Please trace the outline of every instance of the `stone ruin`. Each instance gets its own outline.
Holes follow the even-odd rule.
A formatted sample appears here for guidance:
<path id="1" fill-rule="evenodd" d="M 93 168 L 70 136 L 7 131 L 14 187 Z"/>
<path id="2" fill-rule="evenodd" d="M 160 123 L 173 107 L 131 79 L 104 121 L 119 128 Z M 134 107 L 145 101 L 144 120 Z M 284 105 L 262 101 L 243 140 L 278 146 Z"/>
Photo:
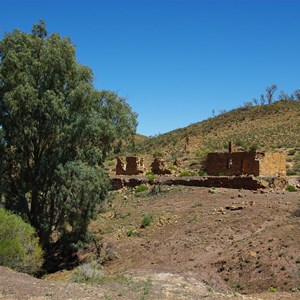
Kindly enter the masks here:
<path id="1" fill-rule="evenodd" d="M 144 163 L 143 158 L 139 158 L 134 156 L 135 157 L 126 157 L 125 159 L 120 157 L 117 158 L 116 173 L 116 175 L 138 175 L 143 174 L 145 169 L 144 167 Z"/>
<path id="2" fill-rule="evenodd" d="M 230 176 L 250 175 L 259 176 L 286 176 L 286 152 L 268 152 L 246 151 L 240 151 L 235 148 L 230 142 L 229 144 L 229 148 L 227 153 L 209 153 L 206 160 L 205 164 L 205 168 L 208 175 L 215 176 L 221 176 L 219 175 Z"/>
<path id="3" fill-rule="evenodd" d="M 166 164 L 165 163 L 162 159 L 158 158 L 155 158 L 151 165 L 151 170 L 154 174 L 161 175 L 172 174 L 172 172 L 166 168 Z"/>
<path id="4" fill-rule="evenodd" d="M 135 157 L 128 157 L 124 158 L 120 157 L 117 158 L 116 171 L 116 175 L 139 175 L 144 174 L 145 170 L 144 162 L 143 158 L 139 158 L 134 156 Z M 157 158 L 155 158 L 151 165 L 151 170 L 154 174 L 159 175 L 163 175 L 172 174 L 172 173 L 167 167 L 163 159 Z"/>
<path id="5" fill-rule="evenodd" d="M 182 166 L 181 165 L 181 163 L 179 159 L 177 158 L 176 158 L 173 163 L 173 166 L 178 167 Z"/>

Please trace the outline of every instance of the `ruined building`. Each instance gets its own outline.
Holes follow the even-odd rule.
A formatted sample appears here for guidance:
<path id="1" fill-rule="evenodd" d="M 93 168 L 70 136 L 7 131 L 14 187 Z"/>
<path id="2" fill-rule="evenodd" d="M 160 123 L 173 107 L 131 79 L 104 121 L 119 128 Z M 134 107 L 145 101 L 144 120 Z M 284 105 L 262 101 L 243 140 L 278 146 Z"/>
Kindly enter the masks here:
<path id="1" fill-rule="evenodd" d="M 143 158 L 133 157 L 126 157 L 125 161 L 124 158 L 118 157 L 117 160 L 116 171 L 116 175 L 136 175 L 143 174 L 144 172 L 144 163 Z"/>
<path id="2" fill-rule="evenodd" d="M 171 171 L 166 168 L 166 164 L 165 163 L 162 159 L 158 158 L 155 158 L 151 165 L 151 170 L 154 174 L 161 175 L 172 174 Z"/>
<path id="3" fill-rule="evenodd" d="M 282 152 L 266 152 L 248 151 L 232 152 L 233 148 L 230 142 L 229 144 L 229 152 L 225 153 L 209 153 L 206 160 L 205 165 L 206 171 L 208 175 L 215 176 L 225 175 L 226 176 L 252 175 L 257 176 L 286 176 L 286 153 Z"/>

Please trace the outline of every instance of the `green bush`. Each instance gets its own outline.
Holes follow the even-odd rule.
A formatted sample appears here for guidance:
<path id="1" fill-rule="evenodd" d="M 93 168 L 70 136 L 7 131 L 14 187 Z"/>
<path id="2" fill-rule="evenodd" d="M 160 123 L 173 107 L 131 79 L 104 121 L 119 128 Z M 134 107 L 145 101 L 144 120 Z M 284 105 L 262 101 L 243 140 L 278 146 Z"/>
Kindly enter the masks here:
<path id="1" fill-rule="evenodd" d="M 90 283 L 88 284 L 98 283 L 102 282 L 105 276 L 102 270 L 102 266 L 95 261 L 84 263 L 83 264 L 76 268 L 72 275 L 71 281 L 75 282 L 80 283 Z"/>
<path id="2" fill-rule="evenodd" d="M 146 174 L 149 182 L 150 182 L 154 181 L 155 177 L 155 175 L 151 172 L 149 172 Z"/>
<path id="3" fill-rule="evenodd" d="M 152 223 L 153 219 L 152 215 L 148 214 L 144 214 L 142 221 L 141 228 L 145 228 L 147 227 Z"/>
<path id="4" fill-rule="evenodd" d="M 32 274 L 38 271 L 43 262 L 43 253 L 38 241 L 38 239 L 35 235 L 35 231 L 30 225 L 26 223 L 18 216 L 8 212 L 1 208 L 0 209 L 0 265 L 9 267 L 17 271 L 24 272 Z"/>
<path id="5" fill-rule="evenodd" d="M 298 189 L 294 186 L 290 185 L 289 184 L 286 188 L 287 191 L 292 192 L 296 192 L 297 190 Z"/>
<path id="6" fill-rule="evenodd" d="M 164 155 L 162 152 L 157 150 L 158 151 L 153 152 L 153 154 L 152 154 L 154 158 L 162 158 Z"/>
<path id="7" fill-rule="evenodd" d="M 148 187 L 144 185 L 140 185 L 136 187 L 135 192 L 137 193 L 142 192 L 148 189 Z"/>
<path id="8" fill-rule="evenodd" d="M 198 174 L 192 171 L 182 171 L 180 174 L 181 177 L 190 176 L 195 176 Z"/>
<path id="9" fill-rule="evenodd" d="M 127 233 L 128 238 L 129 237 L 134 236 L 138 236 L 141 234 L 134 228 L 130 229 Z"/>
<path id="10" fill-rule="evenodd" d="M 198 173 L 199 176 L 207 176 L 207 175 L 206 171 L 202 170 L 201 169 Z"/>

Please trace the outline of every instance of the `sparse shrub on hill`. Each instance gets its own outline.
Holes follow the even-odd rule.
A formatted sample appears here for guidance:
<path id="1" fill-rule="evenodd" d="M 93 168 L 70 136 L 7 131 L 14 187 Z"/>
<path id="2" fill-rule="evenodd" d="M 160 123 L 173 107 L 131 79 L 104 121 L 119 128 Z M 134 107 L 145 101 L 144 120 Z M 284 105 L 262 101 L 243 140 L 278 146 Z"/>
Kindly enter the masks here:
<path id="1" fill-rule="evenodd" d="M 39 241 L 35 234 L 34 229 L 28 224 L 23 221 L 21 217 L 18 216 L 6 211 L 2 208 L 0 208 L 0 265 L 9 267 L 17 271 L 24 272 L 32 274 L 38 271 L 43 262 L 43 253 L 41 248 L 39 245 Z"/>
<path id="2" fill-rule="evenodd" d="M 297 188 L 296 187 L 292 185 L 288 185 L 286 188 L 287 191 L 292 192 L 296 192 L 297 190 Z"/>
<path id="3" fill-rule="evenodd" d="M 75 271 L 73 272 L 71 280 L 74 282 L 83 283 L 87 283 L 91 284 L 100 283 L 103 279 L 105 276 L 102 270 L 103 267 L 95 261 L 91 261 L 93 262 L 88 262 L 84 263 L 75 269 Z"/>
<path id="4" fill-rule="evenodd" d="M 158 150 L 154 152 L 153 153 L 153 157 L 156 158 L 161 158 L 165 155 L 161 152 L 163 151 L 158 151 Z"/>
<path id="5" fill-rule="evenodd" d="M 142 221 L 141 228 L 146 228 L 146 227 L 150 226 L 153 221 L 153 216 L 149 214 L 144 214 Z"/>
<path id="6" fill-rule="evenodd" d="M 140 185 L 136 187 L 135 192 L 135 193 L 139 193 L 144 191 L 148 189 L 149 188 L 145 185 Z"/>
<path id="7" fill-rule="evenodd" d="M 148 172 L 146 175 L 149 182 L 153 182 L 154 181 L 156 177 L 154 173 L 152 172 Z"/>

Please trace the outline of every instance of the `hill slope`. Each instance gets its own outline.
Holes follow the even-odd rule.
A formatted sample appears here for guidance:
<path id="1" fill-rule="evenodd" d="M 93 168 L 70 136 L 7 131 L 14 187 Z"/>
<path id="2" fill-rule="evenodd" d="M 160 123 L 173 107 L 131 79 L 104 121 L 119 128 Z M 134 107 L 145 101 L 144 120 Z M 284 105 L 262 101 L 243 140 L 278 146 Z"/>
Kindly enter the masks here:
<path id="1" fill-rule="evenodd" d="M 136 151 L 138 154 L 153 153 L 153 148 L 156 151 L 166 151 L 174 157 L 182 156 L 188 152 L 196 155 L 200 152 L 223 150 L 227 147 L 228 141 L 232 141 L 238 145 L 248 149 L 253 148 L 261 150 L 278 149 L 290 151 L 288 160 L 290 164 L 289 167 L 297 169 L 294 173 L 300 171 L 300 166 L 295 166 L 300 160 L 300 101 L 278 101 L 269 105 L 249 107 L 236 109 L 231 111 L 192 125 L 172 131 L 168 133 L 146 139 L 136 144 Z"/>

